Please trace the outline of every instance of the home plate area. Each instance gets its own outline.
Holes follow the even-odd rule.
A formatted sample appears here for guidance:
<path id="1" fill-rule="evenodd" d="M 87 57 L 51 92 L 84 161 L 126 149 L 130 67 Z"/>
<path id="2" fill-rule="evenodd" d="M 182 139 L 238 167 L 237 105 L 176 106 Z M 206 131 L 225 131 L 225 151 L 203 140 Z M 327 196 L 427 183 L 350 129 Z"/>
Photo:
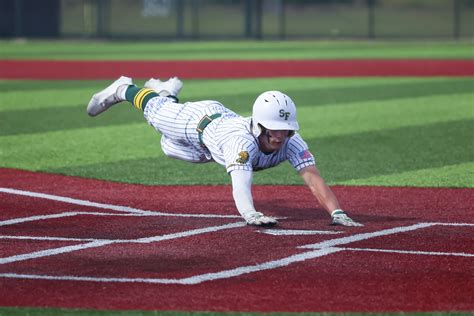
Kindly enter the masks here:
<path id="1" fill-rule="evenodd" d="M 449 213 L 427 211 L 415 216 L 430 193 L 418 190 L 418 197 L 425 200 L 412 203 L 412 209 L 403 213 L 392 206 L 379 203 L 377 213 L 367 208 L 354 216 L 366 224 L 362 229 L 330 226 L 328 216 L 321 209 L 310 210 L 308 196 L 301 194 L 303 203 L 293 210 L 277 210 L 272 215 L 281 217 L 281 225 L 275 228 L 259 228 L 247 226 L 233 211 L 211 212 L 181 211 L 149 208 L 150 202 L 131 199 L 131 205 L 113 204 L 114 196 L 100 199 L 84 190 L 79 194 L 52 187 L 48 193 L 43 185 L 36 187 L 37 191 L 20 184 L 15 187 L 0 187 L 0 284 L 2 289 L 1 306 L 41 306 L 77 308 L 240 311 L 403 311 L 474 310 L 474 303 L 464 294 L 474 292 L 474 223 L 463 215 L 471 206 Z M 370 194 L 354 196 L 354 188 L 334 188 L 344 201 L 349 194 L 357 209 L 370 199 Z M 471 203 L 471 194 L 462 190 L 446 192 L 440 190 L 437 194 L 457 194 L 457 198 Z M 117 184 L 105 184 L 112 186 L 129 186 L 120 193 L 158 189 L 151 187 Z M 269 187 L 256 187 L 256 200 L 264 196 Z M 363 188 L 367 194 L 373 189 Z"/>

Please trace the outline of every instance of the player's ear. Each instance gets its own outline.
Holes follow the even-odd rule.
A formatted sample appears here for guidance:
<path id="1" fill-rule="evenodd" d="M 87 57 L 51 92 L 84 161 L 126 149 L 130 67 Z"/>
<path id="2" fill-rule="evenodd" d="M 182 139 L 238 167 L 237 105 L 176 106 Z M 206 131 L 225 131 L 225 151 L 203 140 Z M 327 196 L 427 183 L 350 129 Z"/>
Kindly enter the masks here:
<path id="1" fill-rule="evenodd" d="M 261 136 L 263 134 L 264 136 L 267 132 L 267 129 L 262 125 L 259 123 L 258 122 L 258 126 L 261 132 L 260 133 Z"/>

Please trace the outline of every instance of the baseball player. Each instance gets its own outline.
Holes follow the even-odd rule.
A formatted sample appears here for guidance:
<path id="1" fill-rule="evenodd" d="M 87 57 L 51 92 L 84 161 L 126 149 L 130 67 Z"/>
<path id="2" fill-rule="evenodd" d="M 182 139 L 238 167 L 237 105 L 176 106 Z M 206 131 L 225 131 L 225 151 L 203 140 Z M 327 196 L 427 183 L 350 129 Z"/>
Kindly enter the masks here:
<path id="1" fill-rule="evenodd" d="M 135 86 L 130 78 L 122 76 L 103 90 L 93 95 L 87 107 L 87 113 L 91 116 L 95 116 L 123 101 L 128 101 L 144 112 L 144 116 L 148 123 L 161 133 L 161 148 L 167 156 L 195 163 L 204 163 L 214 161 L 224 166 L 232 181 L 233 196 L 237 209 L 247 224 L 258 226 L 272 226 L 277 224 L 277 219 L 265 215 L 255 209 L 251 190 L 253 172 L 275 166 L 286 160 L 297 170 L 317 200 L 330 213 L 333 225 L 356 226 L 363 225 L 352 220 L 341 208 L 336 197 L 320 175 L 313 156 L 310 152 L 307 145 L 298 133 L 299 126 L 297 121 L 295 104 L 288 96 L 278 91 L 267 91 L 258 96 L 253 106 L 252 117 L 245 118 L 224 107 L 221 103 L 211 100 L 193 102 L 179 103 L 178 96 L 183 84 L 176 76 L 164 82 L 153 78 L 146 82 L 143 89 Z"/>

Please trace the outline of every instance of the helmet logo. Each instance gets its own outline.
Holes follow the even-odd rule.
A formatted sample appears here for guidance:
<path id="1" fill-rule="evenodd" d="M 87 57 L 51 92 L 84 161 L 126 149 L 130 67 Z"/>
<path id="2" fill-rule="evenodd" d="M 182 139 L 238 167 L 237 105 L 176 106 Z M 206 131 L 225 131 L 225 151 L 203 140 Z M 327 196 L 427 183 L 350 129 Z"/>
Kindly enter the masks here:
<path id="1" fill-rule="evenodd" d="M 288 120 L 289 115 L 290 117 L 290 112 L 286 112 L 284 109 L 280 109 L 280 112 L 279 110 L 280 115 L 278 115 L 282 118 L 284 117 L 285 120 Z"/>

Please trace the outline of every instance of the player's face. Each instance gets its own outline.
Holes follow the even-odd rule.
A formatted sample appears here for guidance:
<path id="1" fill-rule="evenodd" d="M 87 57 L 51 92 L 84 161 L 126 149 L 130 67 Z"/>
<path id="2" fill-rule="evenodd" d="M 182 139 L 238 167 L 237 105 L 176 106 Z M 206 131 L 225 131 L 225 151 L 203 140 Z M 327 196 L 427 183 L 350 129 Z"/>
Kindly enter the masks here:
<path id="1" fill-rule="evenodd" d="M 260 145 L 260 149 L 264 152 L 271 152 L 278 151 L 283 145 L 288 137 L 289 137 L 290 131 L 286 130 L 270 130 L 266 129 L 259 137 Z"/>

